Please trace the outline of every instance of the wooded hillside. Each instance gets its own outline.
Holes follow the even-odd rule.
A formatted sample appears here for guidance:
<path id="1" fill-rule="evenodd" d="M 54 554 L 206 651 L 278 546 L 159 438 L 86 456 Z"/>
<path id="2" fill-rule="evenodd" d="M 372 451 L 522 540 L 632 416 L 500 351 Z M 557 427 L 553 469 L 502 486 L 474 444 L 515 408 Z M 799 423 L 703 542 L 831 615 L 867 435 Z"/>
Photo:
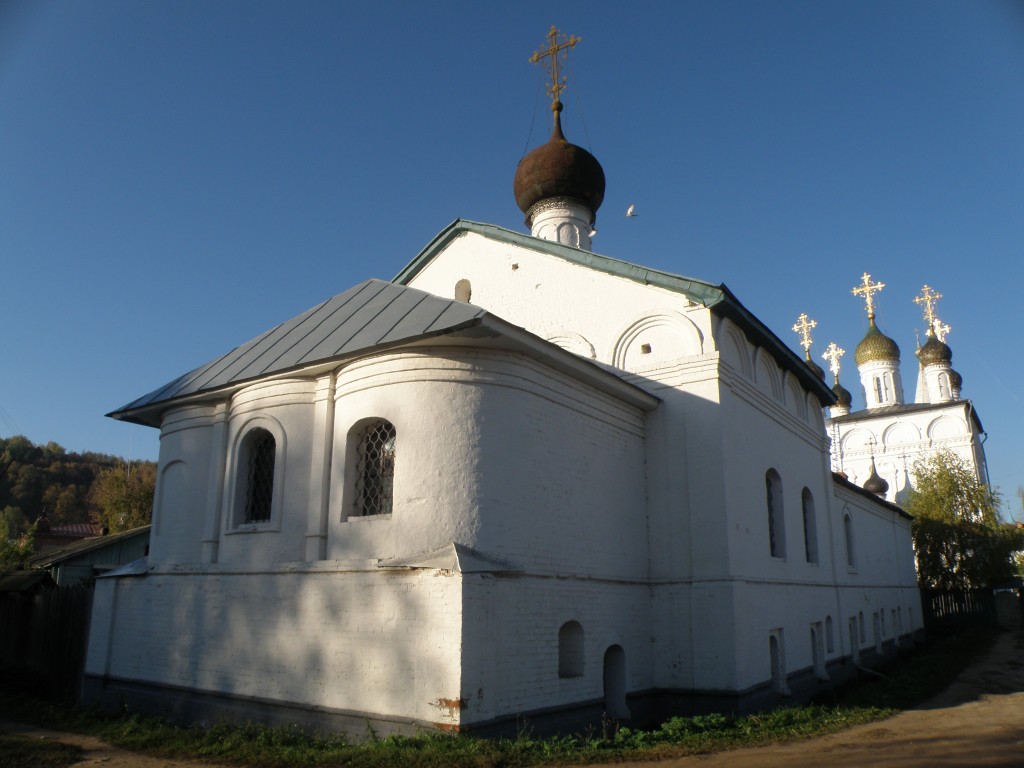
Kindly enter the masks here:
<path id="1" fill-rule="evenodd" d="M 70 453 L 54 441 L 38 446 L 23 436 L 0 438 L 0 537 L 16 538 L 43 515 L 53 527 L 74 523 L 98 523 L 106 525 L 113 532 L 149 522 L 156 471 L 155 462 L 127 461 L 120 457 L 90 452 Z"/>

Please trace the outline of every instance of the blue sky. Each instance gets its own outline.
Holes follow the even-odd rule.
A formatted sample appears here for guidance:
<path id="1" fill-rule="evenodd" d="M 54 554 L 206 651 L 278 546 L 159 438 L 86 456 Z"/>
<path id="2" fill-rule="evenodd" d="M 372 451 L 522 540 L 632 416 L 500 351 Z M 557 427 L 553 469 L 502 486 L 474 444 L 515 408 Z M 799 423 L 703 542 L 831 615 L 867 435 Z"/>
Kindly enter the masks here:
<path id="1" fill-rule="evenodd" d="M 538 69 L 527 61 L 552 24 L 583 39 L 572 53 L 564 121 L 566 135 L 598 156 L 609 180 L 594 251 L 729 287 L 782 338 L 799 351 L 792 325 L 802 311 L 816 320 L 814 353 L 834 340 L 847 351 L 842 379 L 858 398 L 852 354 L 867 325 L 862 303 L 849 293 L 865 271 L 888 285 L 878 298 L 878 325 L 901 345 L 908 398 L 916 380 L 914 329 L 924 329 L 914 298 L 926 282 L 944 294 L 937 311 L 949 326 L 953 361 L 985 425 L 991 478 L 1007 497 L 1006 511 L 1020 516 L 1023 357 L 1018 345 L 1024 229 L 1024 3 L 999 0 L 608 2 L 313 2 L 0 0 L 0 292 L 6 317 L 0 385 L 0 432 L 81 449 L 155 459 L 157 431 L 107 420 L 102 415 L 368 277 L 392 278 L 443 226 L 460 217 L 524 229 L 511 192 L 514 169 L 526 150 L 546 140 L 551 127 Z M 640 215 L 631 221 L 622 214 L 632 201 Z"/>

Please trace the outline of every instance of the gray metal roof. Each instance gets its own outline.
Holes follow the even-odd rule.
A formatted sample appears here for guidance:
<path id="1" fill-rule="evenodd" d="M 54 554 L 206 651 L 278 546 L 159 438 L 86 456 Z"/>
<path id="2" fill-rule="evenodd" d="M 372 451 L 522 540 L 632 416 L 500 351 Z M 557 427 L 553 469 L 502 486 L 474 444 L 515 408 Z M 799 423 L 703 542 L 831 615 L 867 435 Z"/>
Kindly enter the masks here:
<path id="1" fill-rule="evenodd" d="M 481 308 L 461 302 L 441 298 L 423 291 L 372 278 L 353 287 L 218 358 L 186 374 L 109 414 L 115 418 L 156 426 L 160 421 L 151 414 L 143 415 L 140 411 L 155 405 L 188 396 L 220 389 L 248 381 L 363 352 L 375 347 L 392 345 L 450 332 L 479 322 L 487 313 Z"/>

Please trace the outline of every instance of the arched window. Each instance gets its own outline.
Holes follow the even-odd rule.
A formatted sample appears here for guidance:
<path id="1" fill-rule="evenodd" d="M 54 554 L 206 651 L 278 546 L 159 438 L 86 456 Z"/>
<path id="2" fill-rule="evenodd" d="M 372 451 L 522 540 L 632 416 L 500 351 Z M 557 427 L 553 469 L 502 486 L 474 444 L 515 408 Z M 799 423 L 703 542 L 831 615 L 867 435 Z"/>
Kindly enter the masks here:
<path id="1" fill-rule="evenodd" d="M 874 376 L 873 381 L 875 394 L 875 398 L 877 403 L 883 403 L 884 401 L 881 376 Z"/>
<path id="2" fill-rule="evenodd" d="M 257 427 L 250 430 L 245 436 L 240 445 L 237 466 L 239 481 L 237 492 L 242 505 L 236 522 L 247 524 L 268 522 L 271 518 L 273 498 L 276 451 L 276 442 L 274 436 L 265 428 Z"/>
<path id="3" fill-rule="evenodd" d="M 805 487 L 802 492 L 802 505 L 805 551 L 806 562 L 815 564 L 819 562 L 816 529 L 816 520 L 814 506 L 813 497 L 809 489 Z"/>
<path id="4" fill-rule="evenodd" d="M 576 621 L 568 621 L 559 630 L 559 678 L 565 678 L 578 677 L 584 675 L 584 633 L 581 624 Z"/>
<path id="5" fill-rule="evenodd" d="M 884 398 L 883 402 L 888 403 L 895 402 L 895 390 L 893 376 L 889 371 L 884 374 Z"/>
<path id="6" fill-rule="evenodd" d="M 938 375 L 939 396 L 943 399 L 951 397 L 949 383 L 949 375 L 943 372 Z"/>
<path id="7" fill-rule="evenodd" d="M 785 558 L 785 532 L 783 502 L 781 478 L 773 468 L 766 473 L 766 498 L 768 517 L 768 531 L 771 557 Z"/>
<path id="8" fill-rule="evenodd" d="M 396 453 L 396 429 L 389 421 L 377 420 L 367 425 L 360 434 L 356 448 L 356 486 L 354 515 L 360 516 L 392 514 L 395 459 Z"/>
<path id="9" fill-rule="evenodd" d="M 856 566 L 855 551 L 853 531 L 853 526 L 851 517 L 847 512 L 844 516 L 843 522 L 846 550 L 846 554 L 848 567 L 853 568 Z"/>

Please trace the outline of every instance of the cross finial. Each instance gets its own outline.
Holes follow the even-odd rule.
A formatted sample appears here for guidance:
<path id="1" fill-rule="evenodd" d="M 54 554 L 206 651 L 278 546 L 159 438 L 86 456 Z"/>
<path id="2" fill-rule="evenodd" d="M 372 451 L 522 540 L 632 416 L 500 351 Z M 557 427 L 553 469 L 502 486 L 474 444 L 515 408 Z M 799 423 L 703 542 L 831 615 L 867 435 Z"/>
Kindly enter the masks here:
<path id="1" fill-rule="evenodd" d="M 797 321 L 792 330 L 800 335 L 801 339 L 800 343 L 809 359 L 809 350 L 812 343 L 810 332 L 817 324 L 815 320 L 809 319 L 806 313 L 801 313 Z"/>
<path id="2" fill-rule="evenodd" d="M 942 294 L 937 292 L 925 283 L 922 289 L 921 295 L 914 298 L 914 302 L 919 305 L 923 305 L 923 310 L 924 318 L 928 325 L 927 334 L 931 336 L 933 326 L 937 319 L 935 312 L 935 306 L 938 300 L 942 298 Z"/>
<path id="3" fill-rule="evenodd" d="M 548 91 L 552 98 L 552 109 L 559 103 L 559 93 L 565 88 L 566 80 L 564 76 L 560 76 L 559 69 L 559 59 L 565 60 L 567 49 L 574 47 L 582 39 L 573 35 L 567 38 L 563 36 L 560 43 L 558 39 L 560 32 L 553 24 L 547 36 L 548 40 L 548 45 L 537 50 L 528 60 L 532 63 L 537 63 L 544 59 L 550 58 L 546 65 L 550 71 L 551 81 Z"/>
<path id="4" fill-rule="evenodd" d="M 873 297 L 874 293 L 880 292 L 886 285 L 880 282 L 872 283 L 869 274 L 865 272 L 862 276 L 862 285 L 852 288 L 852 294 L 864 297 L 866 304 L 869 320 L 874 320 L 874 302 Z"/>
<path id="5" fill-rule="evenodd" d="M 936 316 L 934 319 L 933 326 L 934 332 L 939 341 L 944 343 L 946 335 L 951 331 L 951 327 L 949 325 L 945 324 Z"/>
<path id="6" fill-rule="evenodd" d="M 841 348 L 834 342 L 831 342 L 822 356 L 829 364 L 829 369 L 833 374 L 837 382 L 840 368 L 839 359 L 845 354 L 845 350 Z"/>

